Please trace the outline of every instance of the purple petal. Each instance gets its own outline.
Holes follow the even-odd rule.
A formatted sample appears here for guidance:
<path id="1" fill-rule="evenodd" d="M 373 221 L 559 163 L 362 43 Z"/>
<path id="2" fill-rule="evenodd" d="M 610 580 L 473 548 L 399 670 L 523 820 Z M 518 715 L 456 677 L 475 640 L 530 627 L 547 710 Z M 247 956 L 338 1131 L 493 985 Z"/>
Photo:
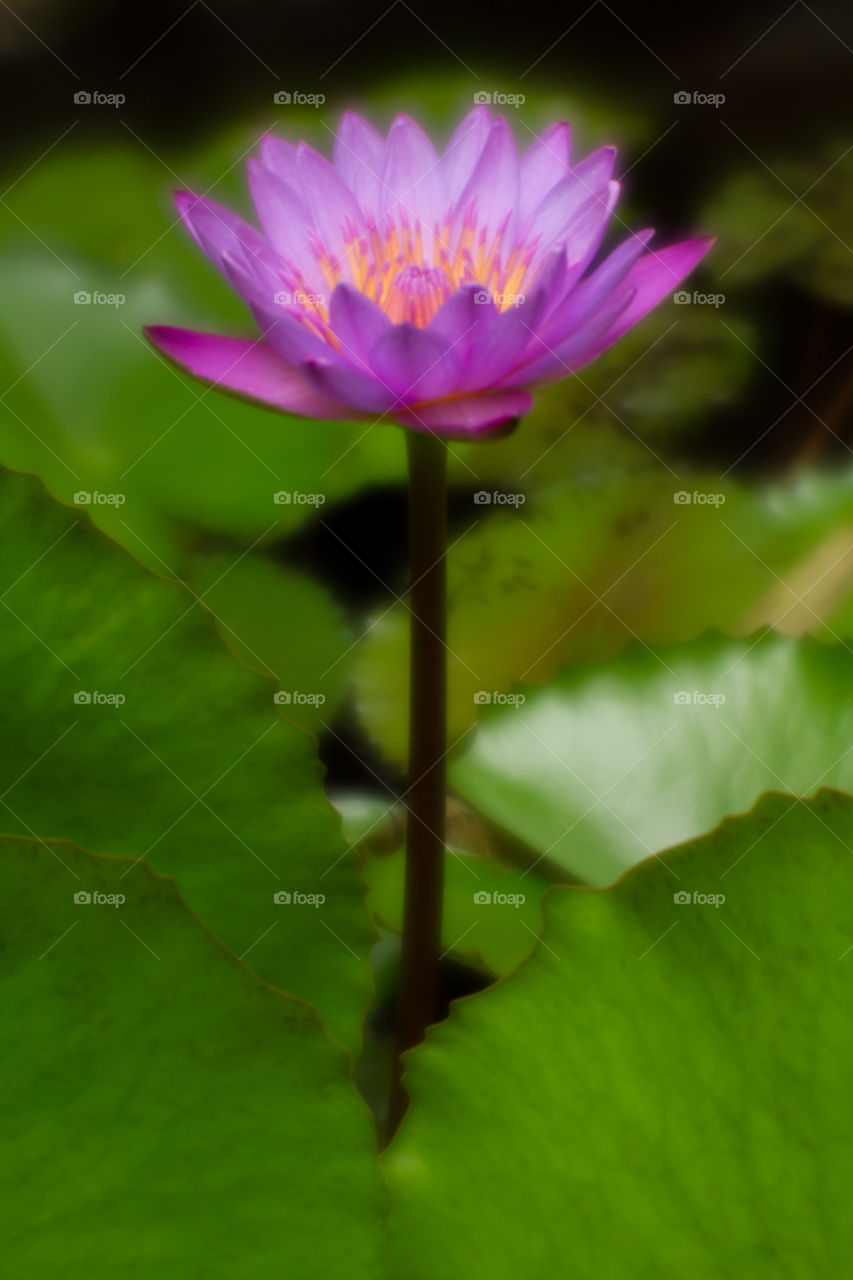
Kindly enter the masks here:
<path id="1" fill-rule="evenodd" d="M 449 203 L 456 204 L 471 176 L 491 133 L 493 122 L 491 114 L 485 105 L 477 105 L 459 124 L 450 139 L 443 155 L 442 163 Z"/>
<path id="2" fill-rule="evenodd" d="M 292 188 L 298 188 L 297 165 L 297 147 L 288 141 L 271 134 L 262 138 L 260 148 L 260 157 L 262 165 L 272 171 L 279 179 Z"/>
<path id="3" fill-rule="evenodd" d="M 432 143 L 422 129 L 410 117 L 400 114 L 395 119 L 388 134 L 377 218 L 401 205 L 412 228 L 419 226 L 426 240 L 430 238 L 434 227 L 443 217 L 447 204 L 446 189 L 438 155 Z"/>
<path id="4" fill-rule="evenodd" d="M 559 122 L 550 126 L 531 145 L 521 161 L 519 211 L 520 225 L 524 225 L 551 189 L 568 175 L 570 164 L 570 127 L 567 123 Z"/>
<path id="5" fill-rule="evenodd" d="M 620 285 L 636 260 L 643 252 L 654 233 L 650 228 L 631 236 L 619 245 L 600 265 L 596 270 L 573 289 L 551 313 L 541 331 L 542 340 L 551 346 L 556 345 L 577 328 L 591 313 L 597 309 L 610 293 Z"/>
<path id="6" fill-rule="evenodd" d="M 615 195 L 609 185 L 615 154 L 614 148 L 603 148 L 570 171 L 568 175 L 554 186 L 535 211 L 530 224 L 529 235 L 538 237 L 539 254 L 544 253 L 557 242 L 570 244 L 576 231 L 575 223 L 580 218 L 586 220 L 597 210 L 601 220 L 606 221 Z M 578 255 L 570 249 L 570 257 L 572 261 Z"/>
<path id="7" fill-rule="evenodd" d="M 373 127 L 354 112 L 348 110 L 343 117 L 334 142 L 334 166 L 341 179 L 352 193 L 363 212 L 375 216 L 378 206 L 379 191 L 384 164 L 385 141 Z"/>
<path id="8" fill-rule="evenodd" d="M 593 359 L 632 327 L 663 299 L 672 293 L 684 278 L 706 254 L 714 243 L 714 237 L 696 237 L 657 252 L 651 251 L 635 263 L 624 279 L 623 284 L 635 291 L 632 301 L 608 330 L 589 358 Z"/>
<path id="9" fill-rule="evenodd" d="M 361 414 L 384 415 L 399 402 L 399 397 L 392 391 L 371 375 L 345 365 L 332 357 L 321 360 L 309 360 L 303 367 L 305 375 L 312 386 L 321 396 L 347 405 Z"/>
<path id="10" fill-rule="evenodd" d="M 438 398 L 452 391 L 458 378 L 460 362 L 451 342 L 429 329 L 421 329 L 410 323 L 403 323 L 394 326 L 376 342 L 370 354 L 371 368 L 383 384 L 395 392 L 401 403 L 411 403 Z"/>
<path id="11" fill-rule="evenodd" d="M 334 255 L 342 254 L 345 242 L 345 232 L 348 227 L 354 230 L 361 227 L 363 220 L 361 211 L 353 195 L 330 163 L 310 146 L 300 141 L 297 162 L 299 190 L 310 212 L 311 220 L 323 246 Z"/>
<path id="12" fill-rule="evenodd" d="M 363 293 L 343 282 L 333 291 L 329 310 L 330 324 L 343 349 L 345 355 L 356 365 L 362 365 L 368 370 L 370 350 L 376 342 L 390 330 L 391 322 L 385 312 Z"/>
<path id="13" fill-rule="evenodd" d="M 261 340 L 249 341 L 165 326 L 150 326 L 144 330 L 150 341 L 171 360 L 203 381 L 223 390 L 246 396 L 268 407 L 306 417 L 339 420 L 354 417 L 348 407 L 318 394 L 299 371 L 288 366 Z"/>
<path id="14" fill-rule="evenodd" d="M 529 411 L 533 399 L 525 390 L 513 389 L 484 392 L 477 394 L 447 398 L 395 411 L 392 417 L 400 424 L 444 437 L 461 439 L 481 437 L 502 432 L 517 419 Z"/>
<path id="15" fill-rule="evenodd" d="M 578 353 L 584 353 L 598 342 L 630 304 L 634 296 L 633 289 L 624 289 L 605 299 L 576 329 L 555 345 L 548 344 L 540 336 L 534 339 L 525 357 L 524 363 L 501 381 L 503 386 L 521 386 L 539 385 L 564 378 L 589 361 L 585 358 L 575 365 L 574 360 Z"/>
<path id="16" fill-rule="evenodd" d="M 265 235 L 276 251 L 299 272 L 309 291 L 317 291 L 320 286 L 321 275 L 310 234 L 311 216 L 307 206 L 294 190 L 256 160 L 250 159 L 248 163 L 250 190 Z"/>
<path id="17" fill-rule="evenodd" d="M 498 310 L 489 292 L 476 284 L 468 284 L 459 289 L 439 308 L 428 327 L 428 332 L 436 334 L 451 346 L 459 359 L 460 371 L 456 390 L 480 389 L 476 383 L 476 370 L 473 379 L 469 371 L 472 360 L 478 352 L 488 348 L 493 337 L 499 320 Z"/>
<path id="18" fill-rule="evenodd" d="M 486 239 L 495 236 L 510 214 L 506 233 L 510 244 L 515 233 L 519 187 L 519 164 L 516 144 L 507 121 L 499 116 L 494 122 L 482 153 L 453 211 L 457 217 L 464 215 L 472 202 L 476 210 L 478 233 L 485 229 Z"/>
<path id="19" fill-rule="evenodd" d="M 495 314 L 494 322 L 488 329 L 484 327 L 475 330 L 476 338 L 457 384 L 459 390 L 480 390 L 497 384 L 523 361 L 545 316 L 552 296 L 566 275 L 565 250 L 558 250 L 553 254 L 527 297 L 517 304 Z M 541 350 L 541 346 L 535 346 L 536 354 Z"/>
<path id="20" fill-rule="evenodd" d="M 174 195 L 175 203 L 184 225 L 207 257 L 223 272 L 223 257 L 227 253 L 255 258 L 270 265 L 275 262 L 274 256 L 260 232 L 231 211 L 215 202 L 202 197 L 198 197 L 187 191 L 176 191 Z"/>

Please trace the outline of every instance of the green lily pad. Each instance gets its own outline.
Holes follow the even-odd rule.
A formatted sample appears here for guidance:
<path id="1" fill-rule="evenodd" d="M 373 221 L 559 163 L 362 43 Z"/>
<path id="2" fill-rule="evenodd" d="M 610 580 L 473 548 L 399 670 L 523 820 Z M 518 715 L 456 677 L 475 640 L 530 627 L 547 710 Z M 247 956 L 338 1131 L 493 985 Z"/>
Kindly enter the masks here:
<path id="1" fill-rule="evenodd" d="M 306 577 L 283 568 L 263 556 L 232 552 L 209 552 L 193 555 L 188 571 L 193 587 L 216 618 L 223 640 L 247 666 L 277 680 L 280 713 L 293 721 L 316 731 L 333 717 L 348 691 L 348 667 L 344 660 L 354 642 L 351 630 L 327 590 Z"/>
<path id="2" fill-rule="evenodd" d="M 693 643 L 652 648 L 635 645 L 610 661 L 564 668 L 545 687 L 517 690 L 515 704 L 489 708 L 467 751 L 451 765 L 450 779 L 470 803 L 539 852 L 595 885 L 607 884 L 637 860 L 659 852 L 713 828 L 725 815 L 748 809 L 763 791 L 778 788 L 802 797 L 823 785 L 853 790 L 853 649 L 808 638 L 798 640 L 766 632 L 747 641 L 707 636 Z"/>
<path id="3" fill-rule="evenodd" d="M 15 834 L 67 838 L 95 851 L 148 859 L 152 866 L 174 876 L 190 904 L 223 941 L 267 979 L 315 1004 L 333 1032 L 350 1045 L 359 1039 L 361 1014 L 369 998 L 368 950 L 375 936 L 365 912 L 356 856 L 341 837 L 336 817 L 324 794 L 314 738 L 273 702 L 277 683 L 251 672 L 225 650 L 205 606 L 179 584 L 155 577 L 91 526 L 86 515 L 51 502 L 34 479 L 5 472 L 2 478 L 2 541 L 5 548 L 0 625 L 6 658 L 0 679 L 7 713 L 0 743 L 2 826 Z"/>
<path id="4" fill-rule="evenodd" d="M 448 1022 L 430 1032 L 425 1046 L 407 1056 L 406 1082 L 414 1102 L 385 1162 L 394 1204 L 388 1238 L 393 1276 L 429 1280 L 438 1272 L 480 1280 L 553 1275 L 620 1280 L 712 1280 L 742 1274 L 761 1280 L 846 1272 L 853 1236 L 848 1206 L 853 1144 L 848 1065 L 853 1051 L 853 1024 L 849 996 L 853 958 L 853 800 L 825 792 L 805 805 L 777 795 L 672 856 L 674 876 L 655 860 L 646 861 L 611 890 L 556 889 L 548 896 L 544 939 L 532 959 L 493 989 L 456 1005 Z"/>
<path id="5" fill-rule="evenodd" d="M 3 1138 L 3 1196 L 9 1218 L 4 1248 L 8 1267 L 19 1275 L 66 1277 L 208 1277 L 266 1280 L 272 1275 L 343 1274 L 373 1279 L 382 1271 L 381 1227 L 385 1195 L 376 1164 L 373 1126 L 349 1079 L 345 1054 L 326 1036 L 313 1010 L 263 983 L 211 936 L 181 900 L 173 883 L 140 863 L 88 854 L 69 844 L 5 838 L 2 843 L 4 965 L 0 982 L 4 1020 L 16 1030 L 4 1053 L 4 1094 L 11 1107 Z"/>
<path id="6" fill-rule="evenodd" d="M 478 512 L 477 524 L 451 546 L 449 557 L 449 733 L 452 742 L 471 728 L 482 700 L 503 694 L 518 681 L 545 682 L 564 661 L 586 661 L 617 652 L 636 637 L 649 644 L 692 639 L 710 627 L 743 635 L 765 620 L 755 613 L 786 577 L 840 528 L 853 524 L 853 470 L 834 475 L 804 473 L 795 483 L 755 489 L 707 475 L 624 470 L 619 474 L 561 484 L 517 505 L 494 501 L 496 495 L 525 499 L 517 485 L 472 492 L 472 512 Z M 358 652 L 355 665 L 357 705 L 364 724 L 390 759 L 405 760 L 407 729 L 408 613 L 397 606 L 377 616 Z M 797 614 L 800 628 L 825 632 L 825 621 L 853 596 L 853 580 L 836 572 L 830 595 L 810 594 L 810 582 L 786 593 L 786 603 L 767 619 L 777 623 Z M 477 492 L 485 492 L 492 502 L 475 502 Z M 833 555 L 841 570 L 849 562 Z"/>

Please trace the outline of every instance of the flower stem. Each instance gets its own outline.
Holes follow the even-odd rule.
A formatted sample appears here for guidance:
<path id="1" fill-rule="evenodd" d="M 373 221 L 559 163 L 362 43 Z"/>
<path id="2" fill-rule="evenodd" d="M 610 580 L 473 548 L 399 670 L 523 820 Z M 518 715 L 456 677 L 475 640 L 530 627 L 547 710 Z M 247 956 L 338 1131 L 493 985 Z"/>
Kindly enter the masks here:
<path id="1" fill-rule="evenodd" d="M 409 597 L 411 645 L 410 670 L 410 705 L 405 894 L 396 1035 L 396 1060 L 389 1119 L 389 1135 L 393 1135 L 409 1102 L 402 1083 L 400 1055 L 423 1041 L 426 1028 L 435 1018 L 437 1010 L 445 847 L 446 768 L 446 445 L 442 439 L 415 430 L 408 434 L 410 567 L 411 583 Z"/>

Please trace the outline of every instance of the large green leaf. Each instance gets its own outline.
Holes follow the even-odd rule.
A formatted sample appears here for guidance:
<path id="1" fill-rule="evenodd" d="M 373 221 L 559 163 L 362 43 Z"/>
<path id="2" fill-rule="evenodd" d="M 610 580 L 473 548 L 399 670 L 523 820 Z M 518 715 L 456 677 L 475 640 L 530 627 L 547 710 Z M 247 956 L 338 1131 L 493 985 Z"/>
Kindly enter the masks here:
<path id="1" fill-rule="evenodd" d="M 853 651 L 845 645 L 828 646 L 810 638 L 796 640 L 766 632 L 749 642 L 707 636 L 692 644 L 651 648 L 635 645 L 610 661 L 564 668 L 547 686 L 518 692 L 524 703 L 490 709 L 467 751 L 451 767 L 451 780 L 472 804 L 544 855 L 595 885 L 610 882 L 633 862 L 713 828 L 723 816 L 749 808 L 763 791 L 776 788 L 807 796 L 822 784 L 853 790 Z"/>
<path id="2" fill-rule="evenodd" d="M 475 723 L 478 694 L 503 693 L 518 680 L 543 682 L 565 661 L 584 661 L 614 653 L 636 636 L 649 643 L 691 639 L 710 627 L 741 633 L 756 626 L 770 596 L 782 594 L 782 603 L 768 614 L 775 623 L 796 616 L 800 628 L 823 630 L 826 613 L 834 614 L 853 593 L 848 560 L 834 549 L 812 576 L 823 578 L 835 564 L 832 592 L 824 601 L 809 581 L 786 585 L 786 575 L 815 553 L 840 526 L 853 524 L 853 470 L 831 476 L 804 474 L 794 484 L 754 490 L 707 475 L 674 475 L 645 469 L 557 486 L 526 503 L 496 511 L 495 503 L 471 505 L 482 516 L 476 526 L 452 546 L 449 557 L 449 684 L 451 741 Z M 405 759 L 408 615 L 402 607 L 379 614 L 360 649 L 356 665 L 358 708 L 373 737 L 395 761 Z M 693 501 L 674 501 L 679 493 Z"/>
<path id="3" fill-rule="evenodd" d="M 431 1280 L 437 1274 L 483 1280 L 554 1275 L 615 1280 L 714 1280 L 734 1275 L 776 1280 L 847 1273 L 853 1237 L 848 1201 L 853 1167 L 853 1118 L 848 1080 L 853 1034 L 850 998 L 853 800 L 825 792 L 807 805 L 776 795 L 673 856 L 671 873 L 650 859 L 611 890 L 554 889 L 547 901 L 544 940 L 532 959 L 492 990 L 456 1005 L 449 1020 L 406 1060 L 413 1108 L 385 1161 L 395 1207 L 389 1232 L 393 1275 L 401 1280 Z"/>
<path id="4" fill-rule="evenodd" d="M 191 905 L 239 956 L 247 955 L 261 976 L 315 1003 L 335 1034 L 354 1042 L 369 989 L 367 953 L 373 935 L 363 904 L 364 887 L 324 792 L 314 738 L 274 704 L 275 682 L 248 671 L 223 647 L 210 614 L 182 586 L 153 576 L 91 526 L 87 516 L 49 501 L 35 480 L 5 472 L 2 479 L 3 605 L 0 621 L 5 657 L 0 684 L 6 715 L 0 750 L 3 825 L 9 832 L 68 838 L 97 851 L 148 858 L 154 867 L 174 875 Z M 324 902 L 309 906 L 295 895 L 322 895 Z M 293 895 L 290 904 L 274 902 L 276 891 Z"/>
<path id="5" fill-rule="evenodd" d="M 354 643 L 348 626 L 326 589 L 304 576 L 282 568 L 264 556 L 232 552 L 202 552 L 193 556 L 188 570 L 193 587 L 216 617 L 223 640 L 248 666 L 278 680 L 281 712 L 297 723 L 315 729 L 332 719 L 348 690 L 346 657 Z"/>
<path id="6" fill-rule="evenodd" d="M 313 1010 L 259 981 L 206 931 L 180 898 L 173 883 L 138 863 L 88 854 L 70 845 L 7 838 L 2 841 L 4 959 L 0 984 L 4 1024 L 15 1031 L 4 1051 L 3 1199 L 8 1222 L 4 1250 L 10 1273 L 59 1280 L 205 1276 L 265 1280 L 274 1275 L 348 1275 L 373 1279 L 382 1272 L 381 1228 L 384 1194 L 376 1164 L 373 1126 L 349 1079 L 345 1056 L 325 1035 Z"/>

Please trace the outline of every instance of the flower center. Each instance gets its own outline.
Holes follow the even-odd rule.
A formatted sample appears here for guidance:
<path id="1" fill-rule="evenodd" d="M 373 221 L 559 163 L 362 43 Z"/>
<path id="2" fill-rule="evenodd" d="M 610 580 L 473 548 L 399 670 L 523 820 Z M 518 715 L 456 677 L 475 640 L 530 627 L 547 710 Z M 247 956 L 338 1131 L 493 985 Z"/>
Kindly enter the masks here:
<path id="1" fill-rule="evenodd" d="M 360 230 L 350 223 L 343 228 L 344 249 L 340 256 L 330 253 L 318 238 L 315 245 L 318 262 L 329 296 L 341 281 L 349 282 L 382 308 L 394 323 L 408 322 L 422 328 L 428 325 L 442 304 L 464 284 L 478 284 L 502 312 L 523 300 L 538 237 L 519 236 L 511 246 L 507 242 L 508 213 L 491 237 L 480 224 L 473 201 L 466 211 L 451 218 L 450 213 L 430 231 L 420 223 L 413 226 L 406 209 L 398 208 L 383 219 L 381 226 L 375 222 Z M 328 324 L 328 310 L 322 301 L 300 306 L 301 318 L 334 343 Z"/>

